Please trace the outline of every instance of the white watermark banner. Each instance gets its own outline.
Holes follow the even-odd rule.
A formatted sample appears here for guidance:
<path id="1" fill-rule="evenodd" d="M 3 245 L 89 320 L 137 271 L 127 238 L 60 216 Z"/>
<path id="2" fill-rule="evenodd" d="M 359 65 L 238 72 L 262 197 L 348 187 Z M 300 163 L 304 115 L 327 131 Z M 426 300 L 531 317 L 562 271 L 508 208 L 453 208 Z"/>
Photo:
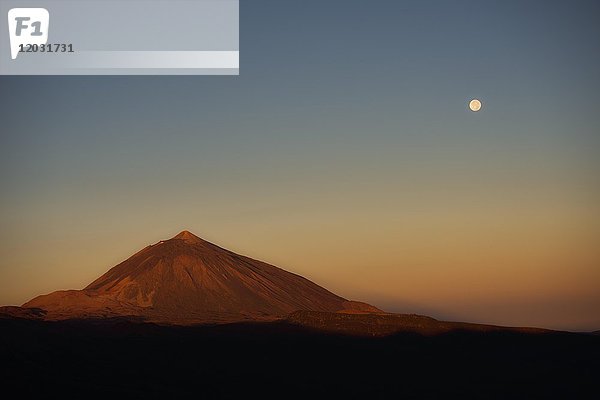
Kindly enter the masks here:
<path id="1" fill-rule="evenodd" d="M 125 0 L 117 1 L 95 0 L 44 0 L 34 1 L 0 0 L 0 13 L 5 16 L 0 19 L 0 75 L 181 75 L 239 75 L 239 0 Z"/>

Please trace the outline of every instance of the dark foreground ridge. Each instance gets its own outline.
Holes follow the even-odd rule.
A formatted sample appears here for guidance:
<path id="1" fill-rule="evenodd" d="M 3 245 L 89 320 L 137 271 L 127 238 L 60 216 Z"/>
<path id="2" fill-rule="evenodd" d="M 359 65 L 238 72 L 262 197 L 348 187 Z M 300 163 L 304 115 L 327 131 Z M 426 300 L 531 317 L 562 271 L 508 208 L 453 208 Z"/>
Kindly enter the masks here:
<path id="1" fill-rule="evenodd" d="M 600 389 L 597 378 L 600 374 L 600 340 L 599 336 L 546 331 L 531 333 L 507 330 L 478 331 L 457 329 L 429 335 L 407 332 L 381 337 L 359 337 L 318 330 L 289 321 L 251 322 L 206 326 L 168 326 L 137 322 L 121 318 L 51 321 L 7 317 L 0 319 L 0 371 L 4 393 L 19 393 L 20 397 L 58 395 L 71 397 L 133 397 L 256 398 L 479 398 L 483 399 L 586 398 Z"/>

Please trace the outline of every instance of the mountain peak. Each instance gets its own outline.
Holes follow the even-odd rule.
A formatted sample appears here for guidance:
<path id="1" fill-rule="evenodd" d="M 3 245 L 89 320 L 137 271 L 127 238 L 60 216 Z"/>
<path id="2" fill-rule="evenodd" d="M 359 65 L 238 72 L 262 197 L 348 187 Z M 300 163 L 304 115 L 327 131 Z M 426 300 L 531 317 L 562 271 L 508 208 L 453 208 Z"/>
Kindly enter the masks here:
<path id="1" fill-rule="evenodd" d="M 183 231 L 176 235 L 173 239 L 183 240 L 190 243 L 196 243 L 203 242 L 203 240 L 189 231 L 185 230 L 183 230 Z"/>
<path id="2" fill-rule="evenodd" d="M 369 312 L 377 308 L 349 301 L 300 276 L 266 263 L 237 254 L 207 242 L 185 229 L 171 239 L 145 248 L 111 269 L 82 290 L 59 291 L 33 299 L 25 304 L 25 308 L 39 308 L 46 311 L 45 319 L 96 318 L 110 316 L 136 316 L 152 322 L 183 324 L 232 322 L 248 320 L 270 320 L 279 319 L 297 310 L 332 312 Z"/>

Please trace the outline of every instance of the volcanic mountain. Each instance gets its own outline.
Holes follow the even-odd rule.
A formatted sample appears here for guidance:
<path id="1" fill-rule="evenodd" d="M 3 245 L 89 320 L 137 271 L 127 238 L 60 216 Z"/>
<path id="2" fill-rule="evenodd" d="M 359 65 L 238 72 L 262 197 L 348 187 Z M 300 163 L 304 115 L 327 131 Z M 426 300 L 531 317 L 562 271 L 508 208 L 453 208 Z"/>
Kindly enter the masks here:
<path id="1" fill-rule="evenodd" d="M 36 297 L 21 307 L 41 309 L 45 312 L 45 319 L 55 320 L 83 318 L 134 317 L 153 322 L 183 324 L 228 322 L 250 320 L 275 320 L 299 310 L 324 312 L 361 313 L 381 313 L 379 309 L 364 303 L 350 301 L 338 296 L 302 277 L 266 263 L 233 253 L 198 237 L 187 231 L 183 231 L 171 239 L 148 246 L 111 269 L 82 290 L 59 291 Z"/>

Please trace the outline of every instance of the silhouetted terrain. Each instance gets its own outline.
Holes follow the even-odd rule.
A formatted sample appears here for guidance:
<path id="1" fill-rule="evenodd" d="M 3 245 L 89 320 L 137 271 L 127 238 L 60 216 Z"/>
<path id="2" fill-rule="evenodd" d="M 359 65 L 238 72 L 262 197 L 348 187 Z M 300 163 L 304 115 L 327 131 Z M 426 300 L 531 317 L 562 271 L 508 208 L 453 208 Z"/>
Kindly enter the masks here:
<path id="1" fill-rule="evenodd" d="M 591 398 L 586 393 L 598 393 L 600 370 L 600 338 L 592 335 L 551 332 L 526 333 L 502 330 L 489 332 L 455 330 L 433 335 L 402 333 L 384 337 L 368 338 L 321 332 L 286 321 L 229 324 L 212 326 L 163 326 L 116 319 L 53 322 L 5 317 L 0 320 L 0 374 L 4 391 L 15 389 L 21 398 L 27 395 L 46 396 L 53 394 L 84 397 L 111 396 L 139 398 L 149 396 L 189 396 L 195 398 L 249 398 L 253 396 L 284 398 L 467 398 L 497 399 L 518 398 Z"/>

